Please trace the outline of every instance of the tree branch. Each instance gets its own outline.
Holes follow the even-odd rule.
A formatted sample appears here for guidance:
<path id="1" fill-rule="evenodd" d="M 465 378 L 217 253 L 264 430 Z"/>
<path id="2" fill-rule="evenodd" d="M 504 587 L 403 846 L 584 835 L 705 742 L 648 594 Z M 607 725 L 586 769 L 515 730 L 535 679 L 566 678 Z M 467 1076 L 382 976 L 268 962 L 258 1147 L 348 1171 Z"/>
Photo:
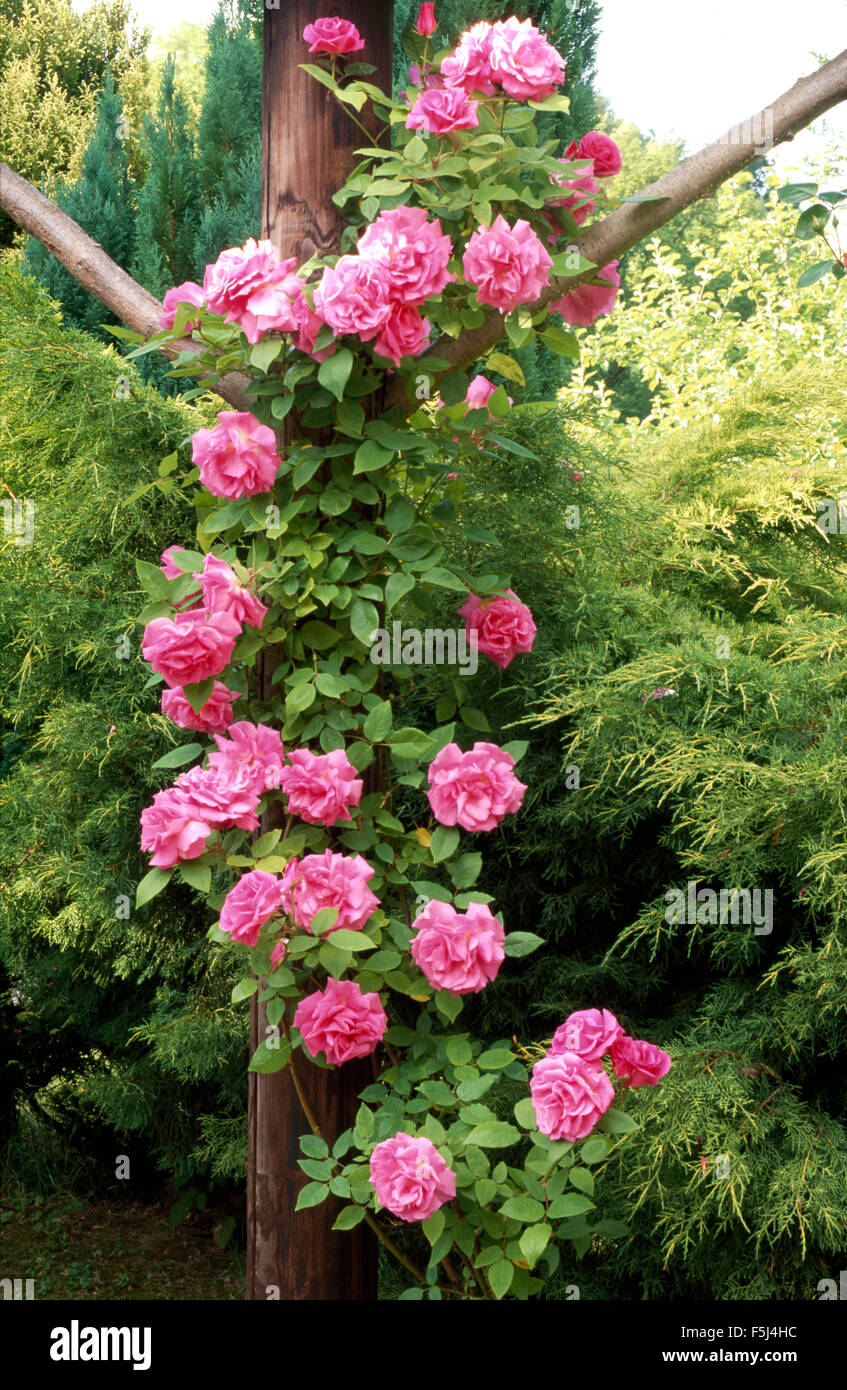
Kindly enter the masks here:
<path id="1" fill-rule="evenodd" d="M 149 338 L 161 330 L 159 316 L 163 305 L 114 262 L 80 226 L 32 185 L 0 162 L 0 206 L 17 224 L 43 244 L 82 286 L 87 289 L 129 327 Z M 251 380 L 243 373 L 234 372 L 222 377 L 211 389 L 238 410 L 249 410 L 252 403 L 246 395 Z M 198 351 L 197 345 L 188 338 L 164 342 L 160 348 L 170 360 L 183 351 Z"/>
<path id="2" fill-rule="evenodd" d="M 799 82 L 760 112 L 680 164 L 638 195 L 659 201 L 626 203 L 588 229 L 578 243 L 582 254 L 599 268 L 607 265 L 699 199 L 713 195 L 718 186 L 742 170 L 767 148 L 783 143 L 847 97 L 847 50 Z M 46 246 L 71 274 L 125 323 L 148 338 L 159 331 L 160 303 L 128 275 L 71 219 L 30 184 L 0 162 L 0 206 L 18 224 Z M 503 315 L 489 308 L 481 325 L 456 339 L 442 338 L 431 351 L 450 363 L 450 371 L 469 366 L 504 337 Z M 250 409 L 248 376 L 230 372 L 209 388 L 240 411 Z M 594 270 L 554 280 L 528 309 L 533 314 L 592 278 Z M 397 405 L 408 413 L 418 406 L 407 401 L 405 382 L 398 378 L 388 392 L 386 406 Z M 161 349 L 170 359 L 197 346 L 188 339 L 164 343 Z"/>

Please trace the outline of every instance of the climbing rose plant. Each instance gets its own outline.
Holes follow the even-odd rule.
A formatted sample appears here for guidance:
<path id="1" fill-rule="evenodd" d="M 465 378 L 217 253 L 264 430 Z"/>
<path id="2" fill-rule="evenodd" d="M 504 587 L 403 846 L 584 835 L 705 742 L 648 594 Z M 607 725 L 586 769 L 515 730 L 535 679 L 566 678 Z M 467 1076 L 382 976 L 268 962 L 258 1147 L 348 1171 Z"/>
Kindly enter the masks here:
<path id="1" fill-rule="evenodd" d="M 141 844 L 152 865 L 137 891 L 143 905 L 175 875 L 206 896 L 216 919 L 209 938 L 244 960 L 233 1002 L 259 994 L 268 1024 L 249 1069 L 268 1073 L 290 1066 L 301 1099 L 300 1067 L 374 1059 L 354 1125 L 340 1135 L 321 1134 L 307 1107 L 298 1209 L 341 1197 L 338 1230 L 367 1221 L 415 1279 L 403 1297 L 529 1298 L 558 1266 L 563 1241 L 583 1256 L 594 1234 L 623 1234 L 620 1221 L 592 1223 L 595 1167 L 636 1124 L 615 1099 L 666 1074 L 671 1058 L 647 1041 L 629 1038 L 607 1009 L 580 1009 L 558 1027 L 548 1052 L 507 1040 L 485 1047 L 459 1024 L 465 996 L 493 987 L 506 957 L 521 957 L 544 944 L 533 932 L 507 929 L 480 880 L 479 839 L 532 806 L 532 791 L 517 775 L 527 744 L 488 742 L 486 714 L 469 703 L 467 676 L 451 674 L 453 695 L 438 702 L 436 729 L 398 727 L 373 645 L 389 613 L 427 622 L 431 595 L 453 593 L 470 642 L 501 669 L 530 657 L 537 629 L 506 575 L 467 572 L 446 560 L 445 537 L 453 532 L 482 549 L 495 538 L 458 520 L 462 454 L 497 447 L 527 456 L 527 450 L 494 431 L 510 400 L 480 372 L 472 380 L 430 350 L 435 332 L 452 338 L 482 322 L 484 304 L 500 309 L 508 342 L 520 348 L 538 334 L 555 352 L 577 354 L 576 339 L 553 322 L 587 323 L 612 308 L 619 283 L 616 262 L 541 314 L 530 309 L 550 277 L 587 270 L 574 236 L 595 208 L 612 205 L 600 183 L 621 168 L 614 141 L 591 131 L 562 154 L 536 134 L 535 110 L 567 110 L 564 61 L 528 20 L 475 24 L 452 52 L 429 51 L 438 20 L 426 4 L 409 39 L 410 89 L 397 101 L 359 77 L 362 40 L 354 25 L 330 16 L 307 27 L 311 74 L 355 114 L 370 100 L 393 141 L 370 147 L 334 199 L 347 220 L 340 255 L 299 265 L 262 241 L 223 251 L 198 284 L 178 285 L 166 295 L 160 333 L 136 353 L 191 332 L 195 345 L 174 366 L 202 377 L 194 396 L 232 368 L 249 375 L 252 411 L 221 410 L 215 427 L 196 431 L 189 461 L 168 456 L 153 487 L 186 489 L 197 509 L 196 549 L 170 545 L 158 565 L 138 561 L 139 579 L 148 593 L 142 648 L 170 721 L 209 740 L 180 744 L 155 764 L 165 770 L 193 763 L 141 813 Z M 421 1224 L 430 1252 L 417 1262 L 391 1240 L 391 1218 Z M 409 409 L 383 409 L 384 386 L 400 376 Z M 486 365 L 507 379 L 521 381 L 518 363 L 498 350 Z"/>

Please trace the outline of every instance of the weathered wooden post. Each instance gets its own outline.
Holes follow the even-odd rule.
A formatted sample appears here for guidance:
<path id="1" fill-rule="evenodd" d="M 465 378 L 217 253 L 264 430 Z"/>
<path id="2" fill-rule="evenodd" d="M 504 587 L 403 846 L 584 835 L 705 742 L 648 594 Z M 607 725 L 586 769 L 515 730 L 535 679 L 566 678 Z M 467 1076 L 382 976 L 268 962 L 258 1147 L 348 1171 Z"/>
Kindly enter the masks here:
<path id="1" fill-rule="evenodd" d="M 299 69 L 299 64 L 312 61 L 302 37 L 304 26 L 328 14 L 355 22 L 366 46 L 357 57 L 377 67 L 370 80 L 390 92 L 393 37 L 393 0 L 281 0 L 271 9 L 267 0 L 264 18 L 262 236 L 270 239 L 281 257 L 296 256 L 300 264 L 312 255 L 337 252 L 343 224 L 332 198 L 356 161 L 355 149 L 367 143 L 367 138 L 327 89 Z M 299 1136 L 308 1128 L 288 1069 L 275 1074 L 250 1074 L 248 1109 L 249 1137 L 247 1263 L 246 1292 L 247 1299 L 359 1300 L 376 1298 L 376 1241 L 365 1223 L 351 1232 L 333 1233 L 331 1227 L 340 1203 L 332 1201 L 294 1214 L 297 1193 L 307 1180 L 297 1166 Z M 334 1071 L 319 1070 L 301 1059 L 299 1073 L 310 1106 L 323 1132 L 332 1139 L 353 1121 L 359 1091 L 373 1078 L 367 1063 L 352 1062 Z M 251 1051 L 267 1036 L 264 1009 L 253 997 L 251 1019 Z M 375 143 L 379 126 L 368 106 L 359 116 Z M 263 670 L 266 692 L 275 661 L 269 652 Z"/>

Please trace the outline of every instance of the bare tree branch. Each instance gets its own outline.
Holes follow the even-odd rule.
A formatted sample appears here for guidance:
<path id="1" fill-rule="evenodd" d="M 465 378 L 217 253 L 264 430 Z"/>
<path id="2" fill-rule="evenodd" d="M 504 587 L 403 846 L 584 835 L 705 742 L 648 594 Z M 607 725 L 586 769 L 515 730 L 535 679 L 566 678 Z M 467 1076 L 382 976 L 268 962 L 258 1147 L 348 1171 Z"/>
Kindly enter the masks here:
<path id="1" fill-rule="evenodd" d="M 16 223 L 42 243 L 83 287 L 87 289 L 129 327 L 148 338 L 160 331 L 159 315 L 163 305 L 114 262 L 80 226 L 32 185 L 0 162 L 0 206 Z M 251 382 L 245 374 L 233 372 L 223 376 L 212 389 L 237 410 L 249 410 L 252 403 L 245 394 Z M 162 343 L 161 350 L 171 360 L 184 351 L 198 351 L 197 345 L 187 338 Z"/>
<path id="2" fill-rule="evenodd" d="M 847 50 L 799 82 L 760 112 L 680 164 L 638 195 L 658 201 L 626 203 L 587 230 L 578 243 L 582 255 L 600 268 L 611 262 L 698 200 L 712 195 L 718 186 L 750 164 L 764 150 L 792 139 L 796 133 L 847 98 Z M 159 330 L 160 303 L 109 258 L 79 226 L 26 181 L 0 163 L 0 205 L 18 224 L 44 244 L 77 280 L 128 325 L 148 338 Z M 456 339 L 442 338 L 431 351 L 450 363 L 450 371 L 468 366 L 504 337 L 503 315 L 490 308 L 481 325 Z M 249 409 L 249 377 L 231 372 L 210 388 L 239 410 Z M 526 307 L 534 313 L 593 277 L 593 270 L 575 276 L 554 279 L 537 301 Z M 412 410 L 418 402 L 408 403 L 404 381 L 398 378 L 390 390 L 386 404 Z M 162 349 L 170 359 L 197 346 L 188 339 L 163 344 Z"/>

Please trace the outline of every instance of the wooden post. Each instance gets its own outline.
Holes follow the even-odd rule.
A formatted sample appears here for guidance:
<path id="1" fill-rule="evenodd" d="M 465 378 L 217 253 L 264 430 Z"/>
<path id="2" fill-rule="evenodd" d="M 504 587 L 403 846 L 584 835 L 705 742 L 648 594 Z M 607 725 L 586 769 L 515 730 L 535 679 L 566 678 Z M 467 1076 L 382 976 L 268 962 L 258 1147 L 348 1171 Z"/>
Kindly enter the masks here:
<path id="1" fill-rule="evenodd" d="M 366 45 L 356 57 L 377 67 L 370 79 L 387 91 L 391 90 L 394 0 L 281 0 L 281 9 L 266 7 L 264 17 L 262 236 L 272 241 L 280 257 L 296 256 L 299 264 L 313 255 L 337 252 L 343 224 L 332 198 L 356 162 L 355 148 L 375 142 L 379 127 L 368 105 L 359 118 L 372 132 L 367 138 L 326 88 L 300 70 L 298 64 L 311 61 L 302 35 L 305 25 L 327 14 L 354 21 Z M 295 1214 L 296 1195 L 307 1180 L 297 1165 L 300 1135 L 308 1130 L 288 1068 L 274 1075 L 249 1075 L 248 1098 L 249 1149 L 246 1295 L 247 1299 L 324 1300 L 376 1299 L 377 1242 L 364 1223 L 350 1232 L 333 1233 L 331 1228 L 341 1203 L 333 1200 Z M 352 1062 L 331 1071 L 315 1068 L 300 1055 L 298 1073 L 312 1111 L 329 1143 L 353 1122 L 360 1092 L 374 1077 L 367 1062 Z M 251 1051 L 267 1036 L 265 1012 L 253 997 L 251 1019 Z M 275 660 L 269 652 L 259 673 L 267 696 Z"/>

